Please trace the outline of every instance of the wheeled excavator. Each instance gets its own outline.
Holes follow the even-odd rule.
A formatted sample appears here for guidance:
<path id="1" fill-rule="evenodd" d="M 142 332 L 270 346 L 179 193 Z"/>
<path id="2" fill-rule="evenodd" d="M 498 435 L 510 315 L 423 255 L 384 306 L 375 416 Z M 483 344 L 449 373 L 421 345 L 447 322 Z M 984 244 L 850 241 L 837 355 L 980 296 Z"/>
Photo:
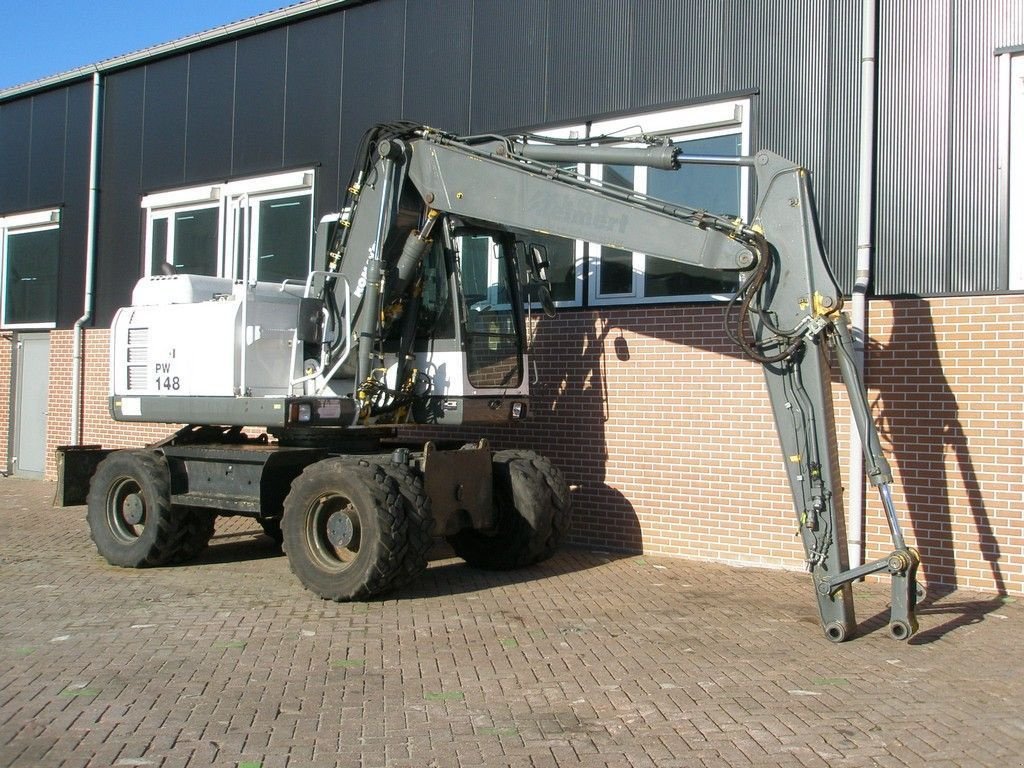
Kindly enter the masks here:
<path id="1" fill-rule="evenodd" d="M 424 125 L 379 124 L 365 135 L 341 212 L 320 220 L 314 242 L 314 268 L 306 279 L 276 283 L 181 274 L 145 276 L 135 287 L 131 306 L 119 310 L 112 324 L 110 412 L 115 420 L 186 425 L 165 440 L 141 449 L 83 451 L 66 455 L 62 471 L 91 479 L 86 500 L 91 534 L 100 553 L 113 565 L 137 567 L 190 559 L 207 545 L 217 515 L 248 515 L 283 545 L 292 570 L 307 589 L 329 600 L 360 600 L 404 584 L 424 571 L 434 537 L 444 536 L 468 563 L 491 569 L 529 565 L 554 553 L 570 521 L 570 489 L 561 471 L 537 451 L 493 450 L 487 441 L 409 440 L 407 426 L 465 428 L 523 421 L 529 414 L 527 293 L 537 296 L 546 312 L 553 312 L 543 236 L 555 235 L 661 257 L 703 276 L 737 279 L 739 287 L 725 310 L 726 331 L 744 353 L 763 366 L 800 534 L 826 638 L 838 643 L 856 631 L 851 583 L 870 574 L 887 573 L 891 581 L 890 635 L 905 640 L 916 632 L 918 554 L 904 542 L 892 496 L 893 477 L 874 427 L 839 290 L 822 251 L 808 171 L 768 151 L 740 157 L 690 157 L 664 138 L 558 140 L 526 135 L 455 136 Z M 746 167 L 757 182 L 755 212 L 750 222 L 661 200 L 587 176 L 589 164 L 641 165 L 675 171 L 690 162 Z M 855 568 L 848 567 L 830 381 L 833 362 L 839 368 L 864 448 L 867 479 L 879 492 L 893 540 L 889 556 Z"/>

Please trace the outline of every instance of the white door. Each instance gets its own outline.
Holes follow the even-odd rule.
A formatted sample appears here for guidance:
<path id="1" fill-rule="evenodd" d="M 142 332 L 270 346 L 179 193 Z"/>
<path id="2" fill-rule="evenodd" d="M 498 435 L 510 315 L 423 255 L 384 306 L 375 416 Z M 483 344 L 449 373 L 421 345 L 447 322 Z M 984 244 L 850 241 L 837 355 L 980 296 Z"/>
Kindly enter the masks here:
<path id="1" fill-rule="evenodd" d="M 12 463 L 14 473 L 19 476 L 40 477 L 44 476 L 46 453 L 46 430 L 48 399 L 49 339 L 48 334 L 19 334 L 17 347 L 16 382 Z"/>

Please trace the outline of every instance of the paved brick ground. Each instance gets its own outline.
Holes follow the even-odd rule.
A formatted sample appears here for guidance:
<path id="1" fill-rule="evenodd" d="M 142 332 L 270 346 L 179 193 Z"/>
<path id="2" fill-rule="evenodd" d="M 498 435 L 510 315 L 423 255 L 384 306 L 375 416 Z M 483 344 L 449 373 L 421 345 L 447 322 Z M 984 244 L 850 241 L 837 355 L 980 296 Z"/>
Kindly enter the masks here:
<path id="1" fill-rule="evenodd" d="M 1024 679 L 1018 650 L 1024 609 L 989 595 L 957 593 L 928 602 L 921 612 L 922 632 L 909 644 L 890 641 L 885 631 L 886 585 L 857 585 L 861 637 L 837 647 L 822 639 L 806 577 L 796 574 L 576 550 L 563 553 L 541 566 L 513 574 L 480 573 L 451 558 L 436 559 L 420 583 L 386 600 L 364 604 L 327 604 L 301 589 L 284 560 L 247 520 L 222 521 L 209 553 L 194 565 L 139 571 L 111 568 L 91 548 L 83 508 L 52 509 L 53 484 L 5 478 L 0 492 L 0 766 L 223 766 L 254 768 L 344 766 L 409 768 L 599 766 L 1019 766 L 1024 749 Z"/>

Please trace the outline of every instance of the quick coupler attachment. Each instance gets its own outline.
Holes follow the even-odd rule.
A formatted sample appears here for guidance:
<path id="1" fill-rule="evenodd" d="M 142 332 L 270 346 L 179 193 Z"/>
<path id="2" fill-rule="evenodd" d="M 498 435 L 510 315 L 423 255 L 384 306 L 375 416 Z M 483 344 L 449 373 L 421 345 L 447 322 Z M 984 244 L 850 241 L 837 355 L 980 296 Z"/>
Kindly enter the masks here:
<path id="1" fill-rule="evenodd" d="M 854 581 L 871 574 L 888 571 L 891 578 L 891 603 L 889 629 L 890 636 L 897 640 L 907 640 L 919 630 L 915 610 L 919 592 L 916 580 L 917 569 L 920 563 L 919 554 L 913 548 L 905 547 L 892 552 L 888 557 L 848 570 L 831 578 L 822 578 L 817 583 L 819 603 L 835 595 Z M 851 636 L 843 622 L 831 621 L 823 625 L 826 637 L 833 642 L 841 642 Z"/>
<path id="2" fill-rule="evenodd" d="M 907 640 L 915 634 L 919 628 L 915 612 L 918 595 L 918 588 L 916 580 L 917 569 L 920 563 L 920 557 L 916 550 L 907 548 L 895 552 L 889 556 L 887 561 L 891 579 L 891 604 L 889 628 L 890 636 L 897 640 Z"/>

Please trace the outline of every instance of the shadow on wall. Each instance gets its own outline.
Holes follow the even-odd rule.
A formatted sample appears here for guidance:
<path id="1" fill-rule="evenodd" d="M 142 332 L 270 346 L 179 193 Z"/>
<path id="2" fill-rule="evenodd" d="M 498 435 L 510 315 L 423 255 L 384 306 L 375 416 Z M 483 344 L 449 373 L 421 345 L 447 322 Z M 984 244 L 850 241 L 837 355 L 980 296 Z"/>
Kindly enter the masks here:
<path id="1" fill-rule="evenodd" d="M 929 303 L 919 298 L 900 298 L 892 302 L 891 331 L 887 341 L 868 340 L 867 387 L 879 393 L 873 407 L 878 416 L 876 423 L 886 452 L 898 468 L 907 509 L 922 559 L 922 571 L 931 599 L 960 587 L 957 572 L 957 548 L 954 525 L 961 512 L 957 507 L 959 500 L 951 496 L 950 487 L 959 479 L 966 496 L 980 554 L 990 569 L 993 585 L 1000 596 L 1007 593 L 1000 565 L 1001 552 L 983 497 L 981 485 L 969 447 L 969 441 L 959 417 L 959 403 L 944 373 Z M 948 451 L 953 454 L 958 477 L 949 475 L 946 458 Z"/>
<path id="2" fill-rule="evenodd" d="M 540 318 L 534 332 L 533 347 L 535 356 L 529 375 L 537 378 L 531 387 L 534 409 L 543 411 L 538 417 L 545 440 L 544 452 L 568 472 L 568 481 L 574 485 L 573 504 L 576 518 L 587 517 L 586 534 L 574 537 L 577 543 L 596 548 L 630 552 L 643 552 L 642 530 L 634 507 L 626 497 L 607 482 L 608 448 L 606 425 L 609 419 L 607 381 L 604 367 L 605 341 L 613 327 L 608 320 L 593 312 L 560 313 L 556 319 Z M 624 342 L 615 346 L 617 356 L 628 356 L 629 352 Z"/>

